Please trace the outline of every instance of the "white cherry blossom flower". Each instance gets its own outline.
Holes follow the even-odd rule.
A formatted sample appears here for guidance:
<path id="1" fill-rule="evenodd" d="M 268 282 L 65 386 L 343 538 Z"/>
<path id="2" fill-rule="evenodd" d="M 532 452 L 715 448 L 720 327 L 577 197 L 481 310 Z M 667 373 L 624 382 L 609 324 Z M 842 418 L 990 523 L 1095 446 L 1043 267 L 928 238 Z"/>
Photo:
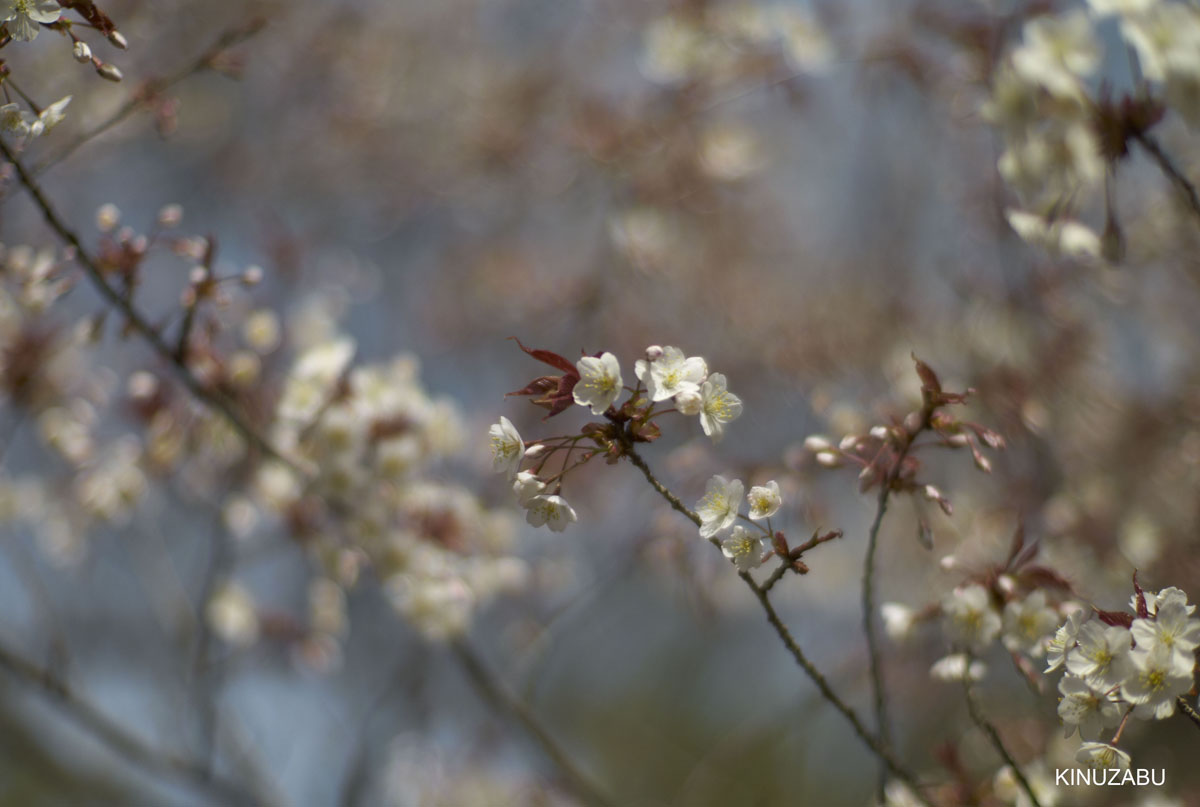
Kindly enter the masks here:
<path id="1" fill-rule="evenodd" d="M 1037 590 L 1021 600 L 1010 601 L 1005 608 L 1003 618 L 1003 641 L 1007 649 L 1014 652 L 1023 652 L 1035 658 L 1040 657 L 1046 650 L 1046 639 L 1056 627 L 1058 619 L 1057 613 L 1046 605 L 1045 591 Z"/>
<path id="2" fill-rule="evenodd" d="M 1129 632 L 1137 646 L 1132 652 L 1135 657 L 1147 654 L 1157 647 L 1161 647 L 1178 656 L 1180 667 L 1190 671 L 1194 663 L 1194 650 L 1200 646 L 1200 620 L 1188 618 L 1187 606 L 1175 599 L 1158 608 L 1153 619 L 1135 619 Z"/>
<path id="3" fill-rule="evenodd" d="M 747 499 L 750 508 L 749 517 L 755 520 L 762 520 L 775 514 L 781 506 L 781 494 L 777 481 L 771 480 L 764 486 L 755 486 L 750 489 Z"/>
<path id="4" fill-rule="evenodd" d="M 54 0 L 0 0 L 0 21 L 6 22 L 8 31 L 15 40 L 30 41 L 35 39 L 40 29 L 39 23 L 52 23 L 58 20 L 61 14 L 61 6 Z"/>
<path id="5" fill-rule="evenodd" d="M 1063 14 L 1039 17 L 1025 24 L 1022 45 L 1013 54 L 1013 64 L 1016 71 L 1027 80 L 1038 83 L 1054 96 L 1076 98 L 1083 92 L 1079 78 L 1092 74 L 1100 63 L 1101 53 L 1091 21 L 1082 9 Z"/>
<path id="6" fill-rule="evenodd" d="M 529 524 L 535 527 L 545 525 L 554 532 L 561 532 L 571 523 L 577 521 L 577 515 L 573 509 L 561 495 L 539 495 L 531 498 L 526 507 L 526 519 Z"/>
<path id="7" fill-rule="evenodd" d="M 516 476 L 513 486 L 514 492 L 517 496 L 519 504 L 524 507 L 528 506 L 531 500 L 545 489 L 545 483 L 538 479 L 534 473 L 529 471 L 521 471 Z"/>
<path id="8" fill-rule="evenodd" d="M 915 621 L 915 614 L 912 609 L 898 603 L 890 602 L 880 605 L 880 615 L 883 620 L 885 633 L 894 641 L 902 641 L 910 635 Z"/>
<path id="9" fill-rule="evenodd" d="M 946 656 L 934 663 L 931 668 L 930 673 L 935 679 L 948 682 L 962 681 L 968 679 L 973 682 L 980 681 L 986 674 L 986 666 L 983 662 L 976 660 L 971 660 L 967 654 L 959 653 Z"/>
<path id="10" fill-rule="evenodd" d="M 1082 739 L 1096 739 L 1103 729 L 1116 726 L 1121 720 L 1121 708 L 1103 693 L 1097 693 L 1082 679 L 1068 674 L 1063 676 L 1059 684 L 1059 690 L 1062 695 L 1058 708 L 1058 713 L 1066 728 L 1064 736 L 1069 737 L 1077 728 Z"/>
<path id="11" fill-rule="evenodd" d="M 1130 765 L 1130 756 L 1122 750 L 1114 746 L 1099 742 L 1085 742 L 1080 748 L 1076 755 L 1076 761 L 1091 768 L 1115 768 L 1121 770 L 1127 770 Z"/>
<path id="12" fill-rule="evenodd" d="M 746 572 L 760 565 L 766 552 L 765 536 L 757 532 L 752 532 L 741 526 L 735 526 L 731 534 L 721 541 L 721 548 L 724 555 L 733 562 L 739 571 Z"/>
<path id="13" fill-rule="evenodd" d="M 605 352 L 599 358 L 588 356 L 581 358 L 576 364 L 580 377 L 573 390 L 573 396 L 576 403 L 585 407 L 590 406 L 593 415 L 601 415 L 611 406 L 620 395 L 623 383 L 617 358 L 610 352 Z"/>
<path id="14" fill-rule="evenodd" d="M 1090 686 L 1102 691 L 1111 689 L 1122 683 L 1130 671 L 1129 660 L 1131 641 L 1129 630 L 1119 625 L 1109 626 L 1099 622 L 1089 622 L 1080 629 L 1078 636 L 1078 646 L 1067 653 L 1066 668 L 1071 674 L 1084 678 Z"/>
<path id="15" fill-rule="evenodd" d="M 1133 656 L 1133 670 L 1121 687 L 1121 695 L 1128 702 L 1136 705 L 1134 716 L 1143 719 L 1164 719 L 1174 714 L 1177 697 L 1188 691 L 1194 683 L 1190 664 L 1185 670 L 1181 669 L 1177 655 L 1164 646 L 1158 645 L 1146 653 Z"/>
<path id="16" fill-rule="evenodd" d="M 725 375 L 715 372 L 699 387 L 702 401 L 700 416 L 703 432 L 717 442 L 723 437 L 725 425 L 740 416 L 742 409 L 741 399 L 727 391 Z"/>
<path id="17" fill-rule="evenodd" d="M 1002 623 L 1000 616 L 991 605 L 989 593 L 981 585 L 973 584 L 953 591 L 943 599 L 942 608 L 945 619 L 945 631 L 955 645 L 964 646 L 977 650 L 981 650 L 989 645 L 1000 632 Z"/>
<path id="18" fill-rule="evenodd" d="M 1075 647 L 1079 630 L 1088 617 L 1089 613 L 1081 609 L 1073 612 L 1069 615 L 1067 622 L 1058 627 L 1054 637 L 1047 645 L 1047 656 L 1048 666 L 1044 672 L 1048 673 L 1058 669 L 1064 665 L 1067 653 Z"/>
<path id="19" fill-rule="evenodd" d="M 504 473 L 511 477 L 515 477 L 525 453 L 524 442 L 512 423 L 505 417 L 501 416 L 499 422 L 489 427 L 489 433 L 493 464 L 493 470 L 498 473 Z"/>
<path id="20" fill-rule="evenodd" d="M 699 392 L 701 383 L 706 377 L 708 372 L 705 360 L 700 357 L 688 357 L 677 347 L 667 346 L 662 348 L 662 355 L 654 361 L 638 360 L 635 364 L 635 373 L 639 379 L 644 381 L 652 401 L 656 402 L 666 400 L 686 391 Z"/>
<path id="21" fill-rule="evenodd" d="M 719 475 L 715 475 L 707 482 L 705 496 L 696 504 L 696 511 L 701 519 L 700 536 L 706 538 L 710 538 L 731 525 L 736 520 L 744 489 L 743 483 L 739 480 L 730 481 Z"/>

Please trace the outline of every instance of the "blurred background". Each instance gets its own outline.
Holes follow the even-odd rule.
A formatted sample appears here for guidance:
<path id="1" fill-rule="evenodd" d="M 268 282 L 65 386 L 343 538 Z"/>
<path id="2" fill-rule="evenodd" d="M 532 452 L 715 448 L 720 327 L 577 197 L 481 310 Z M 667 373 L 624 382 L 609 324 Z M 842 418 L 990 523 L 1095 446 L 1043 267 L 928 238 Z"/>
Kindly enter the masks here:
<path id="1" fill-rule="evenodd" d="M 86 244 L 122 243 L 121 225 L 147 234 L 164 204 L 182 205 L 180 236 L 211 237 L 219 276 L 261 267 L 263 280 L 210 307 L 204 340 L 223 361 L 245 343 L 266 345 L 243 399 L 266 429 L 276 400 L 301 352 L 341 334 L 354 339 L 354 365 L 384 365 L 397 357 L 457 425 L 422 477 L 473 491 L 524 583 L 473 610 L 467 640 L 494 675 L 522 698 L 579 766 L 620 805 L 860 805 L 872 802 L 875 761 L 794 665 L 727 564 L 625 464 L 587 466 L 563 489 L 580 516 L 562 535 L 525 526 L 505 480 L 490 473 L 486 429 L 503 414 L 528 438 L 573 432 L 589 418 L 577 407 L 546 423 L 524 398 L 504 398 L 544 370 L 508 338 L 562 353 L 613 351 L 629 379 L 648 344 L 677 345 L 726 375 L 746 410 L 715 446 L 692 418 L 674 421 L 644 454 L 666 485 L 692 503 L 713 473 L 781 482 L 785 505 L 775 524 L 798 541 L 818 529 L 846 532 L 806 557 L 812 573 L 783 580 L 774 599 L 797 639 L 852 706 L 870 714 L 858 581 L 876 495 L 858 493 L 853 469 L 821 469 L 801 446 L 808 435 L 862 433 L 920 406 L 913 352 L 937 369 L 948 389 L 976 388 L 967 413 L 1008 440 L 985 475 L 962 452 L 927 453 L 921 475 L 954 501 L 953 518 L 907 496 L 895 499 L 880 536 L 880 599 L 922 609 L 961 581 L 963 568 L 1002 561 L 1018 523 L 1089 604 L 1125 608 L 1135 567 L 1144 586 L 1199 592 L 1197 483 L 1200 479 L 1200 225 L 1155 167 L 1139 156 L 1122 163 L 1111 184 L 1124 253 L 1118 261 L 1057 259 L 1020 241 L 1003 216 L 1014 203 L 995 169 L 1000 139 L 980 114 L 995 68 L 1027 17 L 1056 3 L 910 2 L 779 3 L 533 0 L 108 3 L 130 50 L 92 45 L 126 75 L 119 85 L 98 81 L 53 31 L 2 53 L 22 89 L 46 101 L 73 94 L 66 121 L 24 151 L 35 166 L 111 116 L 150 79 L 174 75 L 227 31 L 263 17 L 265 27 L 45 170 L 40 181 Z M 123 328 L 86 283 L 68 283 L 42 311 L 19 295 L 42 250 L 59 248 L 9 172 L 0 213 L 8 307 L 0 576 L 0 638 L 156 748 L 185 758 L 208 754 L 218 772 L 247 779 L 282 805 L 508 805 L 580 803 L 534 742 L 479 697 L 454 652 L 399 613 L 383 573 L 335 574 L 364 554 L 329 548 L 289 511 L 281 516 L 241 493 L 250 475 L 214 448 L 213 424 L 195 412 L 169 428 L 146 417 L 147 384 L 174 385 L 169 368 Z M 162 805 L 214 803 L 203 791 L 127 764 L 19 679 L 0 676 L 0 805 Z M 937 779 L 951 756 L 982 783 L 1001 763 L 966 717 L 960 687 L 929 678 L 946 642 L 934 627 L 885 647 L 897 745 L 906 764 Z M 1062 740 L 1053 685 L 1034 692 L 997 647 L 980 698 L 1019 759 L 1072 760 L 1078 739 Z M 1173 720 L 1130 725 L 1125 745 L 1140 767 L 1167 768 L 1169 804 L 1197 804 L 1193 728 Z M 174 242 L 141 263 L 135 298 L 152 322 L 170 325 L 199 253 Z M 83 479 L 125 457 L 115 512 L 97 507 Z M 1183 167 L 1195 165 L 1197 138 L 1171 118 L 1157 134 Z M 1129 804 L 1141 794 L 1063 792 L 1059 804 Z M 280 346 L 247 325 L 262 310 L 277 311 Z M 98 230 L 97 209 L 119 207 L 118 229 Z M 16 357 L 35 355 L 29 379 L 14 387 Z M 1080 211 L 1098 232 L 1106 227 L 1103 204 Z M 83 427 L 92 449 L 64 449 Z M 53 334 L 42 354 L 30 333 Z"/>

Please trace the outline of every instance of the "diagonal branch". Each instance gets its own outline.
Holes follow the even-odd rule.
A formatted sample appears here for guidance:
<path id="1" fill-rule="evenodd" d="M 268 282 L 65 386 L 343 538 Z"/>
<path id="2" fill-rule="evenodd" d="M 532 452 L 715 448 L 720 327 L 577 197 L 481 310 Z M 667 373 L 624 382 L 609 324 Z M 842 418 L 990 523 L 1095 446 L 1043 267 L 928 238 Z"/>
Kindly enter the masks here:
<path id="1" fill-rule="evenodd" d="M 1187 201 L 1193 213 L 1200 216 L 1200 195 L 1195 186 L 1175 163 L 1170 156 L 1153 136 L 1144 132 L 1140 132 L 1133 136 L 1141 147 L 1151 156 L 1165 176 L 1173 183 Z"/>
<path id="2" fill-rule="evenodd" d="M 185 783 L 205 793 L 222 805 L 255 805 L 261 803 L 233 783 L 209 771 L 207 766 L 191 760 L 167 754 L 131 734 L 78 694 L 50 671 L 33 663 L 0 644 L 0 668 L 29 685 L 37 688 L 50 699 L 75 723 L 132 765 L 156 776 Z"/>
<path id="3" fill-rule="evenodd" d="M 972 720 L 985 734 L 995 749 L 1012 771 L 1019 784 L 1026 794 L 1033 807 L 1042 807 L 1032 787 L 1014 758 L 1004 744 L 997 729 L 983 715 L 974 697 L 971 687 L 970 667 L 972 662 L 971 656 L 967 656 L 963 676 L 964 695 L 969 713 Z"/>
<path id="4" fill-rule="evenodd" d="M 930 802 L 922 795 L 916 777 L 898 761 L 888 746 L 878 737 L 869 732 L 856 713 L 834 691 L 824 676 L 804 653 L 778 615 L 770 601 L 768 591 L 757 584 L 748 573 L 743 572 L 738 575 L 755 594 L 768 620 L 786 649 L 828 702 L 849 722 L 854 732 L 880 760 L 889 772 L 908 786 L 922 803 L 928 806 Z M 630 444 L 625 449 L 625 455 L 640 470 L 651 485 L 670 505 L 698 526 L 702 523 L 700 517 L 684 504 L 657 479 L 645 461 Z M 709 540 L 715 544 L 719 545 L 714 538 Z"/>

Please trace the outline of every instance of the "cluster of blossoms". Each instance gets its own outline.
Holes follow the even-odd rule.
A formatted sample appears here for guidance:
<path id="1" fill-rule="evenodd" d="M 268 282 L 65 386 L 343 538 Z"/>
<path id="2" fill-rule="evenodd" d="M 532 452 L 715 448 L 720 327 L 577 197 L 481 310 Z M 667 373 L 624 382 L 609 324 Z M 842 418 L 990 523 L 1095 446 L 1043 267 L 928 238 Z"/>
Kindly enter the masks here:
<path id="1" fill-rule="evenodd" d="M 742 515 L 740 510 L 745 488 L 743 482 L 737 479 L 729 480 L 717 474 L 707 482 L 705 494 L 694 508 L 701 521 L 699 536 L 719 544 L 724 555 L 743 573 L 760 565 L 773 554 L 774 533 L 770 526 L 770 518 L 781 508 L 782 500 L 779 485 L 774 479 L 761 486 L 753 486 L 743 497 L 748 507 L 748 515 Z M 754 524 L 752 530 L 735 523 L 740 517 Z M 766 522 L 763 527 L 753 522 Z"/>
<path id="2" fill-rule="evenodd" d="M 1061 669 L 1066 671 L 1059 683 L 1060 701 L 1058 711 L 1069 736 L 1077 730 L 1084 743 L 1078 754 L 1079 761 L 1094 767 L 1129 768 L 1130 756 L 1117 746 L 1127 717 L 1162 720 L 1174 715 L 1178 701 L 1194 687 L 1195 650 L 1200 646 L 1200 619 L 1190 618 L 1197 606 L 1188 604 L 1187 594 L 1172 586 L 1156 593 L 1142 591 L 1135 581 L 1135 592 L 1130 602 L 1132 613 L 1098 611 L 1096 620 L 1089 620 L 1090 612 L 1076 611 L 1060 626 L 1049 644 L 1047 673 Z M 1117 728 L 1108 742 L 1100 742 L 1102 733 Z"/>
<path id="3" fill-rule="evenodd" d="M 523 587 L 529 573 L 526 564 L 512 554 L 513 524 L 509 515 L 485 509 L 476 496 L 463 487 L 438 480 L 429 472 L 434 463 L 458 453 L 463 443 L 460 418 L 450 400 L 430 398 L 420 383 L 416 358 L 404 354 L 387 363 L 351 366 L 355 343 L 333 331 L 304 349 L 293 363 L 277 403 L 271 441 L 289 459 L 268 462 L 256 473 L 256 507 L 281 519 L 311 553 L 325 579 L 311 594 L 313 626 L 321 613 L 337 616 L 335 590 L 351 589 L 367 564 L 382 582 L 396 610 L 424 634 L 434 640 L 461 635 L 468 627 L 473 613 L 497 595 Z M 340 621 L 331 617 L 323 621 L 336 626 Z"/>
<path id="4" fill-rule="evenodd" d="M 1070 217 L 1103 184 L 1106 168 L 1128 154 L 1128 144 L 1159 123 L 1168 109 L 1175 112 L 1191 127 L 1200 126 L 1200 11 L 1193 4 L 1163 0 L 1088 0 L 1087 8 L 1069 8 L 1028 21 L 1021 40 L 993 75 L 991 96 L 982 109 L 985 117 L 1002 132 L 1005 146 L 998 163 L 999 172 L 1026 208 L 1008 210 L 1008 221 L 1020 237 L 1057 255 L 1116 258 L 1120 245 L 1100 238 L 1092 229 Z M 1106 59 L 1098 28 L 1114 17 L 1118 20 L 1123 52 L 1128 52 L 1137 86 L 1133 93 L 1113 102 L 1097 75 Z"/>
<path id="5" fill-rule="evenodd" d="M 728 390 L 725 375 L 710 372 L 704 358 L 687 356 L 678 347 L 647 347 L 645 358 L 635 361 L 636 387 L 625 386 L 617 357 L 609 351 L 583 357 L 574 363 L 551 351 L 521 347 L 529 355 L 563 372 L 560 376 L 541 376 L 511 395 L 535 396 L 532 403 L 549 410 L 548 419 L 576 404 L 606 420 L 586 424 L 579 433 L 526 442 L 508 418 L 503 417 L 488 430 L 494 471 L 508 475 L 529 524 L 561 531 L 578 518 L 574 510 L 561 494 L 564 480 L 570 472 L 598 456 L 603 456 L 614 463 L 636 442 L 653 442 L 661 433 L 656 418 L 671 413 L 698 417 L 703 432 L 715 442 L 722 438 L 727 424 L 742 414 L 742 401 Z M 546 470 L 549 459 L 560 453 L 564 456 L 557 472 Z M 622 405 L 617 402 L 626 391 L 630 395 Z M 521 470 L 525 462 L 532 461 L 532 469 Z M 592 443 L 579 449 L 579 442 Z"/>
<path id="6" fill-rule="evenodd" d="M 818 72 L 826 68 L 835 54 L 832 42 L 818 21 L 803 8 L 789 5 L 761 6 L 750 2 L 719 6 L 706 13 L 677 12 L 653 20 L 646 29 L 641 64 L 644 74 L 651 80 L 666 84 L 678 84 L 691 81 L 727 82 L 750 69 L 760 69 L 764 57 L 778 57 L 791 71 Z"/>

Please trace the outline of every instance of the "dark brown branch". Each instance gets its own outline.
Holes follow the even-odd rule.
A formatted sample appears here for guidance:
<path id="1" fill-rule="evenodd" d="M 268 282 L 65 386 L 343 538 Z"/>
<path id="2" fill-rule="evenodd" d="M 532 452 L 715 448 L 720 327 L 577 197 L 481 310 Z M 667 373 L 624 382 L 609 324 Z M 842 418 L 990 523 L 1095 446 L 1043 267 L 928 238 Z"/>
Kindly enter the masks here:
<path id="1" fill-rule="evenodd" d="M 1176 187 L 1187 201 L 1193 213 L 1200 217 L 1200 197 L 1195 186 L 1174 162 L 1152 135 L 1142 132 L 1133 135 L 1141 147 L 1152 157 L 1163 173 Z"/>
<path id="2" fill-rule="evenodd" d="M 206 765 L 164 753 L 131 734 L 70 688 L 51 672 L 29 661 L 0 644 L 0 667 L 25 683 L 38 689 L 51 700 L 76 724 L 132 765 L 154 775 L 188 784 L 210 796 L 221 805 L 256 805 L 261 803 L 236 785 L 209 771 Z"/>

